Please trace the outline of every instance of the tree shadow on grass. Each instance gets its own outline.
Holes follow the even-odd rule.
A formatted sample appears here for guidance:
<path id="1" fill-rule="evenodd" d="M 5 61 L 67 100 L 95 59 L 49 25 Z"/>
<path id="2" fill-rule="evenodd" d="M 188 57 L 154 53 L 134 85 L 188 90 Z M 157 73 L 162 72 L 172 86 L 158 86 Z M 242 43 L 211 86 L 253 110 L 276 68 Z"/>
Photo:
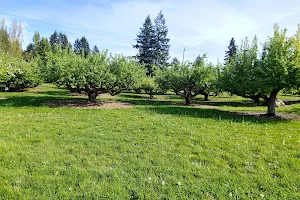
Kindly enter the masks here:
<path id="1" fill-rule="evenodd" d="M 290 101 L 282 101 L 287 105 L 300 104 L 300 100 L 292 100 Z"/>
<path id="2" fill-rule="evenodd" d="M 229 121 L 242 123 L 246 122 L 257 123 L 261 124 L 264 123 L 283 123 L 288 122 L 291 120 L 283 118 L 276 116 L 278 117 L 267 117 L 262 115 L 256 114 L 245 114 L 237 112 L 221 111 L 223 110 L 213 109 L 196 108 L 190 107 L 185 107 L 171 106 L 165 107 L 161 106 L 158 106 L 154 107 L 148 107 L 144 109 L 154 113 L 161 114 L 170 115 L 185 116 L 197 118 L 206 118 L 213 119 L 221 121 L 225 120 Z"/>
<path id="3" fill-rule="evenodd" d="M 223 101 L 215 101 L 211 100 L 207 101 L 203 101 L 202 99 L 195 99 L 193 102 L 193 103 L 201 105 L 217 106 L 221 107 L 222 106 L 239 107 L 249 107 L 266 106 L 264 105 L 258 105 L 254 103 L 254 102 L 250 100 L 236 101 L 227 101 L 229 102 Z"/>
<path id="4" fill-rule="evenodd" d="M 181 106 L 185 106 L 184 100 L 180 101 L 176 101 L 168 99 L 161 100 L 153 99 L 148 99 L 143 97 L 139 97 L 134 99 L 133 98 L 129 99 L 118 99 L 118 101 L 120 101 L 130 103 L 135 105 L 152 106 L 172 106 L 176 105 Z M 240 107 L 256 107 L 259 106 L 250 101 L 237 102 L 231 101 L 233 102 L 224 102 L 210 101 L 192 100 L 192 104 L 196 106 L 198 105 L 221 107 L 221 106 Z"/>
<path id="5" fill-rule="evenodd" d="M 171 101 L 164 100 L 162 101 L 154 99 L 150 99 L 143 98 L 139 99 L 118 99 L 116 100 L 121 102 L 128 103 L 135 105 L 146 106 L 168 106 L 181 105 L 180 103 Z"/>
<path id="6" fill-rule="evenodd" d="M 121 98 L 136 99 L 150 99 L 150 96 L 146 94 L 140 94 L 126 93 L 122 93 L 117 96 Z"/>
<path id="7" fill-rule="evenodd" d="M 57 100 L 72 99 L 72 98 L 57 96 L 33 96 L 28 95 L 24 96 L 12 96 L 2 97 L 0 100 L 0 107 L 38 107 L 45 106 L 44 103 L 51 101 Z"/>

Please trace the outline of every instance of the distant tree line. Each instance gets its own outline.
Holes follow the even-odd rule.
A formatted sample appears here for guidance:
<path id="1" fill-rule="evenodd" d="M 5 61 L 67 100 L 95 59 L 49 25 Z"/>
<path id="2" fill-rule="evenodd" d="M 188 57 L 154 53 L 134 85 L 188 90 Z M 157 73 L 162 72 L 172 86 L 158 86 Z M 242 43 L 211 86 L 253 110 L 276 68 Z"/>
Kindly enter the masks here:
<path id="1" fill-rule="evenodd" d="M 247 37 L 238 47 L 233 37 L 230 41 L 223 65 L 219 62 L 215 65 L 207 61 L 206 55 L 200 55 L 193 61 L 180 62 L 176 57 L 170 62 L 168 31 L 165 18 L 161 11 L 152 23 L 150 16 L 146 17 L 145 21 L 137 36 L 136 44 L 132 46 L 138 50 L 137 55 L 133 58 L 120 55 L 112 55 L 105 51 L 100 51 L 96 45 L 91 49 L 88 41 L 85 36 L 75 40 L 73 45 L 69 42 L 68 38 L 64 33 L 55 31 L 49 38 L 40 36 L 39 32 L 35 32 L 32 42 L 22 51 L 22 27 L 19 22 L 13 21 L 9 29 L 5 26 L 5 20 L 2 20 L 0 28 L 0 90 L 11 91 L 16 91 L 35 86 L 41 82 L 52 82 L 59 86 L 63 85 L 72 92 L 86 92 L 90 101 L 94 102 L 99 94 L 108 93 L 115 95 L 125 90 L 131 90 L 148 93 L 151 99 L 156 94 L 161 94 L 171 91 L 184 98 L 187 105 L 198 95 L 203 95 L 205 101 L 209 100 L 209 96 L 227 92 L 244 97 L 253 99 L 256 103 L 264 102 L 268 106 L 267 115 L 275 115 L 275 102 L 279 91 L 288 91 L 299 92 L 300 84 L 300 25 L 293 36 L 288 37 L 285 30 L 281 30 L 278 25 L 274 26 L 273 36 L 265 41 L 260 50 L 256 36 L 250 44 Z"/>

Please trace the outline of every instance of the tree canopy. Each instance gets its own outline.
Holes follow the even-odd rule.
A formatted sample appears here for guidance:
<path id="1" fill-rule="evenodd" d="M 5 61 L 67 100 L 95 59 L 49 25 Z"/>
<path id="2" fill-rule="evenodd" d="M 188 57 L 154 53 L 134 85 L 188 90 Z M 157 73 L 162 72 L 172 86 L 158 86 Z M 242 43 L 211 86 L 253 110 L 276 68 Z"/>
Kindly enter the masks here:
<path id="1" fill-rule="evenodd" d="M 200 94 L 204 95 L 206 101 L 212 88 L 212 86 L 215 80 L 214 74 L 215 75 L 213 66 L 209 63 L 210 64 L 206 63 L 205 55 L 198 59 L 198 61 L 193 63 L 189 62 L 184 63 L 177 65 L 172 65 L 171 67 L 158 72 L 157 77 L 157 81 L 160 88 L 167 88 L 172 90 L 178 95 L 183 96 L 187 105 L 191 103 L 191 98 L 195 97 Z"/>
<path id="2" fill-rule="evenodd" d="M 85 58 L 83 55 L 79 56 L 72 52 L 68 53 L 68 50 L 57 53 L 52 53 L 48 55 L 48 64 L 56 67 L 58 74 L 58 79 L 57 83 L 60 85 L 64 85 L 71 91 L 83 91 L 87 93 L 89 98 L 89 101 L 94 102 L 99 94 L 106 93 L 113 95 L 119 94 L 122 90 L 131 89 L 142 73 L 144 75 L 144 69 L 134 61 L 122 55 L 108 55 L 107 51 L 94 54 L 90 54 Z"/>
<path id="3" fill-rule="evenodd" d="M 300 68 L 299 61 L 300 57 L 299 48 L 300 39 L 299 37 L 300 27 L 298 27 L 297 33 L 291 37 L 286 36 L 287 29 L 280 30 L 279 26 L 275 24 L 274 29 L 273 36 L 268 38 L 268 40 L 264 43 L 262 52 L 260 56 L 259 54 L 256 36 L 250 46 L 247 39 L 243 42 L 232 62 L 228 63 L 222 74 L 223 86 L 225 90 L 241 96 L 248 97 L 257 100 L 262 97 L 267 102 L 268 108 L 267 115 L 275 115 L 275 101 L 279 92 L 284 89 L 294 87 L 299 87 L 299 74 Z"/>

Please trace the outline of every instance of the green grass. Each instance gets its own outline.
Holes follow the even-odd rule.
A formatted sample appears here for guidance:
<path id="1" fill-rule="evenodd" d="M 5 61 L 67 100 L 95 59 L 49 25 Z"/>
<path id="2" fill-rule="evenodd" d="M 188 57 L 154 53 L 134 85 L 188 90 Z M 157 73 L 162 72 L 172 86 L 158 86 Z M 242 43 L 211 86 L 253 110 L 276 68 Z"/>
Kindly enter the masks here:
<path id="1" fill-rule="evenodd" d="M 204 109 L 174 105 L 184 101 L 172 95 L 158 96 L 159 101 L 142 98 L 147 96 L 125 93 L 113 99 L 119 101 L 126 101 L 138 105 L 130 109 L 102 109 L 48 108 L 41 103 L 49 100 L 79 98 L 85 97 L 70 97 L 65 89 L 57 89 L 51 85 L 42 85 L 31 92 L 15 93 L 0 93 L 0 199 L 300 199 L 300 193 L 300 152 L 300 121 L 266 120 L 235 115 L 232 111 L 255 110 L 265 111 L 265 107 L 248 106 L 247 100 L 237 97 L 212 98 L 211 102 L 194 101 L 201 104 L 220 105 L 219 109 Z M 279 109 L 279 112 L 299 114 L 299 103 Z M 298 101 L 299 97 L 286 96 L 287 100 Z"/>

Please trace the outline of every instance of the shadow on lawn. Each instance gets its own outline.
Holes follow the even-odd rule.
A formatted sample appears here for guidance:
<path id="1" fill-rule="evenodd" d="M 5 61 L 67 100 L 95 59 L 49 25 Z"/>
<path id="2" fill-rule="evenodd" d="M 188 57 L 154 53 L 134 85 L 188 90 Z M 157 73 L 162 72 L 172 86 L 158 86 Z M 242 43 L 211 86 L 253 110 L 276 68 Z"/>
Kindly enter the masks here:
<path id="1" fill-rule="evenodd" d="M 258 105 L 254 103 L 255 102 L 248 100 L 250 101 L 232 101 L 226 102 L 210 101 L 205 101 L 197 99 L 193 101 L 196 104 L 202 105 L 217 106 L 222 106 L 239 107 L 251 107 L 264 106 L 262 105 Z"/>
<path id="2" fill-rule="evenodd" d="M 37 93 L 42 94 L 54 96 L 64 96 L 70 94 L 70 92 L 66 90 L 59 90 L 55 91 L 42 91 Z"/>
<path id="3" fill-rule="evenodd" d="M 223 110 L 213 109 L 198 108 L 188 107 L 180 107 L 174 106 L 164 107 L 158 106 L 156 107 L 151 107 L 145 108 L 145 109 L 158 114 L 174 115 L 181 116 L 188 116 L 198 118 L 209 118 L 222 121 L 222 120 L 226 120 L 230 121 L 244 123 L 242 122 L 263 123 L 281 123 L 290 121 L 290 120 L 279 117 L 268 117 L 257 114 L 245 114 L 237 112 L 221 111 Z"/>
<path id="4" fill-rule="evenodd" d="M 144 97 L 138 96 L 139 97 L 128 99 L 118 99 L 118 101 L 120 101 L 130 103 L 135 105 L 154 106 L 168 106 L 173 105 L 184 106 L 185 104 L 183 98 L 182 101 L 174 101 L 166 99 L 161 100 L 155 99 L 148 99 Z M 192 100 L 192 104 L 202 106 L 200 105 L 210 106 L 214 106 L 219 107 L 223 106 L 238 107 L 254 107 L 259 106 L 254 103 L 250 101 L 236 102 L 224 102 L 210 101 L 206 101 L 195 99 L 197 100 Z M 123 95 L 119 97 L 124 97 Z"/>
<path id="5" fill-rule="evenodd" d="M 283 102 L 287 105 L 300 104 L 300 100 L 294 100 L 290 101 L 285 101 Z"/>
<path id="6" fill-rule="evenodd" d="M 64 97 L 58 96 L 8 96 L 1 99 L 0 100 L 0 107 L 37 107 L 44 106 L 43 103 L 51 101 L 56 100 L 73 99 L 71 98 Z"/>

